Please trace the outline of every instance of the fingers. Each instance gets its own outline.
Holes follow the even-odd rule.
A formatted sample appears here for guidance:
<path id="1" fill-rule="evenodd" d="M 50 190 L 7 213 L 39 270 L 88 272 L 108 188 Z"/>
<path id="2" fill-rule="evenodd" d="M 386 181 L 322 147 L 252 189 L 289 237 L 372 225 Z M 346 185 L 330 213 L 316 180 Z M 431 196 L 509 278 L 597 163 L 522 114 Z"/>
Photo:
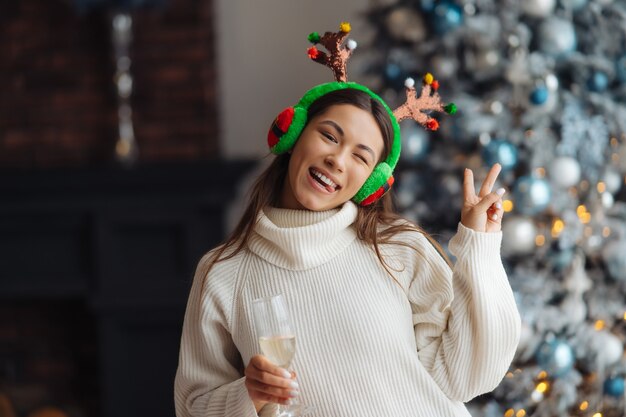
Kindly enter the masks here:
<path id="1" fill-rule="evenodd" d="M 277 402 L 283 402 L 290 398 L 293 398 L 299 396 L 298 384 L 293 380 L 293 386 L 288 389 L 275 387 L 264 383 L 258 380 L 250 379 L 246 379 L 246 386 L 249 392 L 251 391 L 255 392 L 256 399 L 259 400 Z"/>
<path id="2" fill-rule="evenodd" d="M 287 404 L 289 399 L 299 395 L 299 387 L 297 382 L 292 378 L 292 374 L 282 368 L 277 366 L 270 361 L 263 355 L 257 355 L 252 358 L 245 370 L 245 384 L 250 397 L 254 401 L 269 401 L 283 404 Z"/>
<path id="3" fill-rule="evenodd" d="M 266 357 L 262 355 L 256 355 L 251 358 L 250 363 L 255 369 L 259 371 L 266 372 L 275 376 L 283 379 L 292 377 L 292 374 L 287 370 L 276 365 L 272 362 Z"/>
<path id="4" fill-rule="evenodd" d="M 493 218 L 494 213 L 497 217 L 501 218 L 503 213 L 502 208 L 502 196 L 505 192 L 504 188 L 500 188 L 494 192 L 491 192 L 484 196 L 480 202 L 473 208 L 479 212 L 488 212 L 489 216 L 489 220 L 498 220 L 498 218 Z"/>
<path id="5" fill-rule="evenodd" d="M 465 201 L 467 201 L 475 196 L 474 180 L 473 173 L 471 169 L 466 168 L 464 172 L 463 191 L 463 196 Z"/>
<path id="6" fill-rule="evenodd" d="M 491 168 L 487 175 L 479 192 L 479 197 L 483 198 L 485 196 L 491 192 L 494 185 L 498 176 L 502 169 L 500 164 L 496 163 Z"/>
<path id="7" fill-rule="evenodd" d="M 501 199 L 495 202 L 495 203 L 490 206 L 487 212 L 487 217 L 489 222 L 500 223 L 502 220 L 504 212 Z"/>

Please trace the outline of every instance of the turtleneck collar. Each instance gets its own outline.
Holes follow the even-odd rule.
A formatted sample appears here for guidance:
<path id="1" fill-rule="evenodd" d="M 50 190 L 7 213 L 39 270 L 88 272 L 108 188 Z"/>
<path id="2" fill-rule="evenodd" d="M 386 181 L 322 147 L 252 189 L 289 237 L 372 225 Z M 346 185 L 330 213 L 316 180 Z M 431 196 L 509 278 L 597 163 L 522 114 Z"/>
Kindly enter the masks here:
<path id="1" fill-rule="evenodd" d="M 356 237 L 356 232 L 351 226 L 355 221 L 357 214 L 357 206 L 349 200 L 341 208 L 320 212 L 305 210 L 296 210 L 268 207 L 260 212 L 254 232 L 250 237 L 248 245 L 251 251 L 272 264 L 289 270 L 304 270 L 318 266 L 330 260 L 348 246 Z"/>

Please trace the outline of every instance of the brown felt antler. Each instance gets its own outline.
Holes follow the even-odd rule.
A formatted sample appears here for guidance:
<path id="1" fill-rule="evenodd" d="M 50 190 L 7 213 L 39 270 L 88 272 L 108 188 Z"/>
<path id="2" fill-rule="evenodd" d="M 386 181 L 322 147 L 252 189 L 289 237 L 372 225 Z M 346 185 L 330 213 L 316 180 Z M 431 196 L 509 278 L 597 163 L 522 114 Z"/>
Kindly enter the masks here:
<path id="1" fill-rule="evenodd" d="M 351 29 L 349 22 L 341 22 L 339 33 L 327 32 L 321 37 L 316 31 L 309 35 L 308 40 L 314 44 L 318 43 L 325 47 L 328 53 L 321 51 L 314 46 L 310 47 L 307 52 L 310 58 L 314 61 L 329 67 L 333 72 L 336 81 L 347 82 L 347 75 L 346 64 L 352 52 L 356 47 L 356 41 L 350 40 L 342 47 L 342 43 Z"/>
<path id="2" fill-rule="evenodd" d="M 455 104 L 451 103 L 444 106 L 438 93 L 439 83 L 433 78 L 432 74 L 428 73 L 423 80 L 422 90 L 420 96 L 416 97 L 415 83 L 412 78 L 408 78 L 405 83 L 407 99 L 405 103 L 393 111 L 393 113 L 399 123 L 402 120 L 412 118 L 426 128 L 432 130 L 437 130 L 439 126 L 438 121 L 428 115 L 425 111 L 432 111 L 445 112 L 449 114 L 455 114 L 457 109 Z"/>

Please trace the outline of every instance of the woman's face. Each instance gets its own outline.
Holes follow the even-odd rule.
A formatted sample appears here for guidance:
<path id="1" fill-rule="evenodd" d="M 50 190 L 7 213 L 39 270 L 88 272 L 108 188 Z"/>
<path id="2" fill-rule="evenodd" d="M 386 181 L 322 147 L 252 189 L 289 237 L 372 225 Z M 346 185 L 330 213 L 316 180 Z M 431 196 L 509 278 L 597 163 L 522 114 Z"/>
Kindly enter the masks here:
<path id="1" fill-rule="evenodd" d="M 288 172 L 282 193 L 280 203 L 282 208 L 322 211 L 336 208 L 352 198 L 358 191 L 372 172 L 380 159 L 384 148 L 382 133 L 374 117 L 368 112 L 350 104 L 339 104 L 331 106 L 325 111 L 311 119 L 301 134 L 293 149 L 289 163 Z"/>

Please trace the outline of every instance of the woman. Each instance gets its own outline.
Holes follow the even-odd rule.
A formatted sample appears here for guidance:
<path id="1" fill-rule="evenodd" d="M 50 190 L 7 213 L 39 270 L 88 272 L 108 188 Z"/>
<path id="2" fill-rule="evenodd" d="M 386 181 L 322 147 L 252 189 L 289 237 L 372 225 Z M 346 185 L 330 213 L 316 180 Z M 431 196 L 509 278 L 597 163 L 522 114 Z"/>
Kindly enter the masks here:
<path id="1" fill-rule="evenodd" d="M 462 402 L 495 388 L 509 367 L 519 339 L 520 320 L 500 257 L 501 196 L 504 190 L 491 191 L 501 167 L 493 166 L 477 196 L 474 191 L 472 171 L 464 171 L 464 203 L 458 232 L 448 245 L 458 261 L 452 270 L 432 240 L 418 228 L 394 213 L 388 192 L 364 207 L 351 201 L 368 182 L 382 160 L 387 162 L 397 139 L 394 121 L 382 100 L 362 89 L 345 88 L 322 94 L 309 105 L 306 123 L 289 152 L 278 156 L 253 186 L 250 204 L 231 238 L 200 261 L 190 294 L 181 343 L 180 362 L 175 384 L 177 416 L 273 416 L 276 403 L 286 404 L 295 397 L 316 407 L 310 416 L 403 416 L 448 417 L 470 416 Z M 299 345 L 293 363 L 297 378 L 260 355 L 250 304 L 252 300 L 280 293 L 288 299 Z"/>

